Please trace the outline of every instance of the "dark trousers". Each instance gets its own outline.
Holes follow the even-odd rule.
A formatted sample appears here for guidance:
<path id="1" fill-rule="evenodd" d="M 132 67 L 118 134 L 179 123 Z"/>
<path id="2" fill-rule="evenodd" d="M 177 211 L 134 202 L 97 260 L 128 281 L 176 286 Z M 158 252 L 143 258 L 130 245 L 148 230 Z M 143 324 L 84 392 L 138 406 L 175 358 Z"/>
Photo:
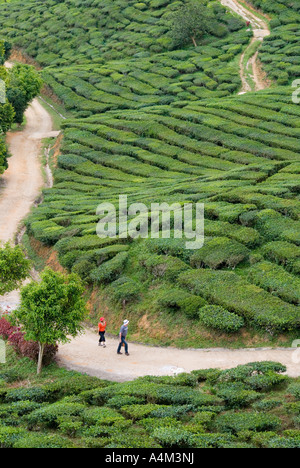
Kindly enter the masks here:
<path id="1" fill-rule="evenodd" d="M 105 335 L 105 331 L 103 332 L 99 332 L 100 339 L 99 340 L 100 343 L 105 342 L 106 342 Z"/>
<path id="2" fill-rule="evenodd" d="M 128 345 L 125 339 L 126 338 L 122 336 L 121 339 L 121 341 L 119 345 L 117 353 L 118 351 L 118 354 L 121 350 L 123 343 L 125 346 L 125 353 L 128 353 Z"/>

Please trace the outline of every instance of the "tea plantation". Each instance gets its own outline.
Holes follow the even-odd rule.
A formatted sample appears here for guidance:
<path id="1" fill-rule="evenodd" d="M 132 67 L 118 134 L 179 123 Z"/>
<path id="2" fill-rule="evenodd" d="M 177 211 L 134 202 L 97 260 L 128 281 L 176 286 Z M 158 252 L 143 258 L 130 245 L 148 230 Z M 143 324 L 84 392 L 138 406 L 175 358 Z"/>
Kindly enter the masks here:
<path id="1" fill-rule="evenodd" d="M 171 17 L 187 1 L 145 0 L 142 4 L 131 0 L 69 0 L 62 2 L 47 0 L 9 3 L 1 6 L 2 34 L 26 55 L 32 57 L 42 68 L 45 82 L 73 117 L 62 123 L 63 139 L 56 163 L 54 187 L 44 191 L 44 200 L 27 221 L 28 233 L 34 240 L 57 250 L 62 267 L 78 273 L 100 295 L 112 327 L 116 329 L 125 311 L 138 335 L 143 317 L 147 316 L 164 329 L 170 328 L 168 339 L 172 344 L 180 322 L 188 324 L 188 341 L 184 342 L 186 330 L 175 338 L 185 344 L 215 343 L 222 339 L 229 345 L 240 339 L 245 345 L 250 333 L 259 334 L 266 342 L 283 333 L 282 342 L 290 344 L 300 326 L 299 302 L 300 296 L 300 203 L 299 194 L 300 106 L 292 101 L 291 81 L 299 75 L 299 1 L 284 2 L 253 0 L 253 4 L 269 15 L 271 32 L 259 49 L 259 59 L 273 84 L 271 88 L 255 93 L 237 95 L 241 85 L 239 70 L 240 57 L 252 38 L 252 32 L 241 19 L 228 12 L 218 2 L 206 2 L 212 14 L 211 31 L 202 38 L 197 47 L 175 48 L 168 25 Z M 177 203 L 200 202 L 205 204 L 205 244 L 201 250 L 186 250 L 185 239 L 158 239 L 130 241 L 121 237 L 101 239 L 96 235 L 97 206 L 104 201 L 118 205 L 119 195 L 128 194 L 128 203 Z M 235 432 L 225 417 L 216 420 L 216 428 L 229 434 L 229 439 L 216 438 L 212 445 L 236 443 Z M 152 439 L 163 445 L 176 436 L 176 426 L 169 429 L 158 427 Z M 281 443 L 277 436 L 269 435 L 261 445 Z M 146 326 L 141 338 L 149 339 L 152 329 Z M 79 426 L 84 425 L 80 410 L 76 416 Z M 200 425 L 205 424 L 196 410 L 195 416 Z M 160 405 L 162 400 L 154 398 L 151 404 Z M 187 430 L 186 440 L 190 440 L 192 431 Z M 132 413 L 122 412 L 122 420 Z M 165 336 L 157 339 L 166 343 Z"/>
<path id="2" fill-rule="evenodd" d="M 299 40 L 300 34 L 299 30 L 300 16 L 300 9 L 299 2 L 282 2 L 258 0 L 252 0 L 252 4 L 261 9 L 271 17 L 270 25 L 272 29 L 270 36 L 266 38 L 260 50 L 260 58 L 269 76 L 274 79 L 281 85 L 288 84 L 291 78 L 299 78 L 300 68 L 299 45 Z"/>
<path id="3" fill-rule="evenodd" d="M 195 371 L 190 374 L 181 374 L 176 377 L 144 377 L 127 383 L 114 383 L 57 368 L 54 364 L 47 367 L 40 378 L 35 377 L 35 364 L 25 358 L 18 359 L 9 348 L 7 363 L 1 366 L 0 375 L 0 448 L 7 448 L 194 448 L 299 448 L 300 379 L 291 379 L 282 374 L 286 370 L 281 364 L 268 362 L 254 363 L 226 371 L 214 369 Z M 23 378 L 28 382 L 26 386 L 22 385 Z"/>
<path id="4" fill-rule="evenodd" d="M 288 89 L 278 88 L 261 94 L 194 103 L 181 106 L 157 106 L 135 111 L 120 110 L 86 118 L 66 121 L 63 125 L 64 138 L 58 162 L 55 188 L 45 192 L 44 204 L 32 214 L 27 224 L 30 232 L 37 240 L 57 248 L 62 266 L 80 273 L 86 279 L 96 284 L 111 284 L 112 295 L 118 302 L 135 303 L 148 296 L 162 309 L 172 314 L 184 314 L 192 320 L 197 320 L 199 307 L 207 303 L 225 307 L 228 311 L 244 318 L 246 325 L 253 324 L 270 332 L 287 331 L 299 327 L 299 262 L 300 258 L 299 219 L 299 108 L 289 103 Z M 97 205 L 103 201 L 118 202 L 118 196 L 125 193 L 129 195 L 129 202 L 143 202 L 149 206 L 153 202 L 186 202 L 201 201 L 205 203 L 205 245 L 198 251 L 186 251 L 184 239 L 154 239 L 128 243 L 121 239 L 99 239 L 95 232 Z M 183 306 L 174 302 L 173 295 L 174 285 L 181 298 L 184 289 L 190 292 Z M 170 301 L 160 301 L 161 294 Z"/>

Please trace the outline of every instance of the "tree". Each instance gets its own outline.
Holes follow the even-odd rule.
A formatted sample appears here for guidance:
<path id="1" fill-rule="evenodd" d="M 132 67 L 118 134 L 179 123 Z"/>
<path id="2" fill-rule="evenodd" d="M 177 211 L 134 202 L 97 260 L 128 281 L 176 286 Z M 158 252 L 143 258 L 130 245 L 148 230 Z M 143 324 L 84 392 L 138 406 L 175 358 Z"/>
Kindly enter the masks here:
<path id="1" fill-rule="evenodd" d="M 21 289 L 21 304 L 18 310 L 14 311 L 12 318 L 13 322 L 22 326 L 25 333 L 25 339 L 39 342 L 39 355 L 38 360 L 37 373 L 40 374 L 42 369 L 42 363 L 45 345 L 55 345 L 58 343 L 64 343 L 69 341 L 69 336 L 74 337 L 83 330 L 81 324 L 87 311 L 83 295 L 85 289 L 81 280 L 76 274 L 65 275 L 54 271 L 50 269 L 45 269 L 41 276 L 41 282 L 32 282 Z"/>
<path id="2" fill-rule="evenodd" d="M 24 114 L 26 110 L 28 105 L 28 101 L 27 101 L 25 92 L 21 89 L 17 87 L 12 87 L 7 89 L 7 91 L 6 95 L 9 102 L 10 102 L 14 109 L 15 114 L 14 117 L 14 122 L 20 124 L 22 124 L 24 118 Z"/>
<path id="3" fill-rule="evenodd" d="M 0 40 L 0 65 L 3 65 L 5 61 L 5 42 L 2 40 Z"/>
<path id="4" fill-rule="evenodd" d="M 12 46 L 12 44 L 10 42 L 4 41 L 4 59 L 7 60 L 8 60 L 11 54 Z"/>
<path id="5" fill-rule="evenodd" d="M 6 103 L 4 104 L 0 104 L 0 132 L 5 133 L 10 129 L 14 121 L 15 117 L 15 112 L 13 107 L 10 103 Z"/>
<path id="6" fill-rule="evenodd" d="M 197 47 L 197 40 L 202 37 L 205 33 L 209 31 L 209 23 L 212 18 L 212 14 L 205 4 L 200 1 L 192 1 L 185 5 L 171 17 L 171 35 L 175 46 L 184 46 L 192 41 L 195 47 Z"/>
<path id="7" fill-rule="evenodd" d="M 23 115 L 30 102 L 40 93 L 43 83 L 39 73 L 33 66 L 21 64 L 17 64 L 8 71 L 7 90 L 7 99 L 12 105 L 15 111 L 15 122 L 19 124 L 23 123 Z"/>
<path id="8" fill-rule="evenodd" d="M 25 257 L 23 250 L 19 246 L 13 247 L 10 243 L 6 243 L 4 247 L 0 249 L 0 295 L 10 292 L 18 288 L 23 281 L 29 276 L 31 265 L 30 261 Z"/>
<path id="9" fill-rule="evenodd" d="M 3 137 L 0 137 L 0 174 L 1 174 L 6 170 L 8 166 L 7 161 L 8 156 L 9 158 L 9 153 Z"/>

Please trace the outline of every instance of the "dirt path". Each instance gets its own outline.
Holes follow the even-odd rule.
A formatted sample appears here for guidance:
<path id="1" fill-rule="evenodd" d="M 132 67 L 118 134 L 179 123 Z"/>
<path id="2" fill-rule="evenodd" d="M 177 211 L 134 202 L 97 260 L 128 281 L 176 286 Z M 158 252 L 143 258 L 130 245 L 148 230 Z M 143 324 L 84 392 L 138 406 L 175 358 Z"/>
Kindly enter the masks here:
<path id="1" fill-rule="evenodd" d="M 179 372 L 210 368 L 217 368 L 226 369 L 255 361 L 273 361 L 280 362 L 287 366 L 289 376 L 293 377 L 300 376 L 300 357 L 295 348 L 289 349 L 243 349 L 239 350 L 219 349 L 183 349 L 153 347 L 137 344 L 129 344 L 129 357 L 125 356 L 124 351 L 122 357 L 116 354 L 118 343 L 117 338 L 108 338 L 106 348 L 98 347 L 98 335 L 90 330 L 86 330 L 84 334 L 78 337 L 67 344 L 60 346 L 57 361 L 63 367 L 101 378 L 114 381 L 123 381 L 132 380 L 140 376 L 151 375 L 173 375 Z"/>
<path id="2" fill-rule="evenodd" d="M 41 140 L 44 138 L 57 135 L 57 132 L 52 132 L 52 122 L 49 115 L 40 104 L 38 100 L 34 100 L 26 112 L 26 117 L 27 123 L 25 129 L 19 132 L 10 132 L 7 136 L 7 140 L 12 157 L 8 158 L 9 165 L 8 169 L 1 178 L 1 185 L 2 189 L 0 199 L 0 242 L 6 242 L 13 239 L 22 220 L 26 217 L 39 194 L 44 183 L 41 170 L 40 156 L 41 148 Z"/>
<path id="3" fill-rule="evenodd" d="M 12 156 L 8 159 L 9 166 L 7 170 L 0 179 L 0 244 L 13 240 L 23 219 L 28 215 L 44 184 L 40 159 L 42 138 L 57 136 L 59 132 L 52 132 L 52 121 L 50 116 L 36 98 L 26 112 L 26 127 L 21 131 L 8 133 L 7 137 L 7 141 Z M 19 294 L 17 290 L 0 298 L 0 306 L 9 305 L 14 308 L 19 302 Z"/>
<path id="4" fill-rule="evenodd" d="M 246 55 L 256 41 L 262 42 L 264 38 L 270 35 L 270 31 L 267 22 L 257 15 L 254 9 L 249 10 L 242 5 L 236 0 L 220 0 L 222 5 L 230 9 L 243 18 L 247 22 L 251 24 L 253 32 L 253 39 L 242 55 L 240 61 L 240 72 L 242 84 L 242 88 L 239 94 L 243 94 L 248 92 L 261 90 L 267 88 L 270 84 L 261 68 L 258 58 L 258 50 L 254 51 L 252 56 L 248 59 L 246 64 L 244 63 Z"/>

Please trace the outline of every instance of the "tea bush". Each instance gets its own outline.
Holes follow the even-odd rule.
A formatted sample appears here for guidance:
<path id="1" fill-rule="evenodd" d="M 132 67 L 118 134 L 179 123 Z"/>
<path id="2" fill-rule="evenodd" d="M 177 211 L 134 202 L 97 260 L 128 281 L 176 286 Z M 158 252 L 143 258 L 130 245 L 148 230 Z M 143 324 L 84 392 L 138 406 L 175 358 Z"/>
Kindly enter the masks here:
<path id="1" fill-rule="evenodd" d="M 235 314 L 230 312 L 220 306 L 208 305 L 203 307 L 199 311 L 199 316 L 200 322 L 209 328 L 213 328 L 224 332 L 231 333 L 237 332 L 241 328 L 243 327 L 245 322 L 243 318 Z"/>
<path id="2" fill-rule="evenodd" d="M 281 427 L 281 420 L 277 416 L 268 414 L 258 413 L 245 413 L 241 412 L 239 413 L 230 413 L 223 415 L 219 415 L 216 419 L 215 425 L 217 430 L 223 432 L 227 432 L 231 433 L 235 435 L 242 431 L 248 430 L 258 432 L 277 430 Z"/>
<path id="3" fill-rule="evenodd" d="M 245 445 L 253 447 L 297 447 L 299 440 L 298 420 L 299 416 L 299 405 L 297 399 L 297 380 L 284 376 L 285 366 L 274 362 L 256 362 L 223 371 L 217 369 L 199 370 L 189 374 L 184 373 L 174 377 L 166 376 L 148 376 L 124 383 L 108 382 L 52 366 L 45 375 L 37 379 L 34 364 L 23 358 L 19 361 L 10 349 L 8 362 L 3 365 L 6 372 L 18 365 L 27 369 L 27 376 L 40 384 L 27 380 L 26 386 L 20 381 L 17 388 L 10 388 L 12 384 L 3 383 L 0 392 L 0 447 L 5 448 L 74 448 L 179 448 L 237 448 Z M 271 377 L 273 384 L 252 390 L 258 376 Z M 275 374 L 279 380 L 275 382 Z"/>

